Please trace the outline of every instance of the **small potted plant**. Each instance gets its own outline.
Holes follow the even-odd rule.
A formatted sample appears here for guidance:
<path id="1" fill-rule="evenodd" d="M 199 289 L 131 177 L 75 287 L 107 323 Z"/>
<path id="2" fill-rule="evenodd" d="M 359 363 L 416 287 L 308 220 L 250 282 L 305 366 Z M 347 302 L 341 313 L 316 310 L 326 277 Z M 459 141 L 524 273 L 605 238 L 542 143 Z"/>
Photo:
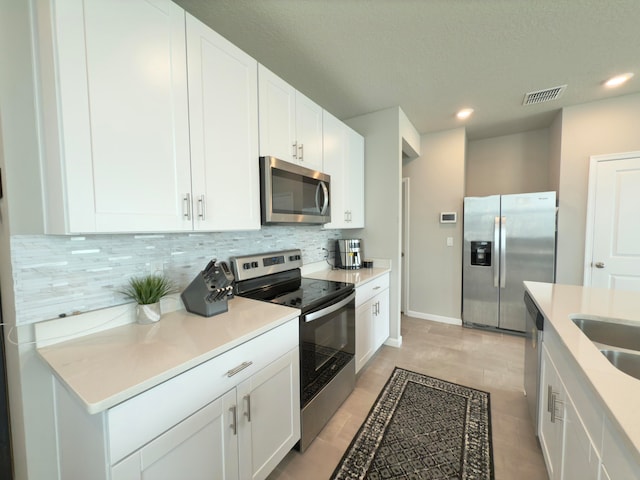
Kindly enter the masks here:
<path id="1" fill-rule="evenodd" d="M 136 316 L 138 323 L 145 324 L 157 322 L 161 318 L 160 299 L 169 294 L 175 293 L 178 291 L 174 283 L 162 275 L 154 274 L 131 278 L 127 287 L 120 292 L 137 303 L 136 310 Z"/>

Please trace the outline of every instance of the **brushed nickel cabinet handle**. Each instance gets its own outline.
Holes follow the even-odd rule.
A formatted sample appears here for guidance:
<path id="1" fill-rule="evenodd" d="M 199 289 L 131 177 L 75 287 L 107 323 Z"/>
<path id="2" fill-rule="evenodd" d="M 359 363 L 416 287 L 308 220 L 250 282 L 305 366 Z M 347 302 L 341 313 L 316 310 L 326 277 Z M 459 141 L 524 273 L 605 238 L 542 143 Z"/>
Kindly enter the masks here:
<path id="1" fill-rule="evenodd" d="M 247 418 L 247 422 L 251 422 L 251 399 L 250 395 L 246 395 L 242 398 L 245 400 L 247 404 L 247 408 L 244 414 Z"/>
<path id="2" fill-rule="evenodd" d="M 191 220 L 191 194 L 187 193 L 183 199 L 183 208 L 184 216 L 187 220 Z"/>
<path id="3" fill-rule="evenodd" d="M 201 195 L 200 195 L 198 200 L 199 210 L 199 215 L 198 213 L 199 218 L 203 221 L 205 220 L 206 210 L 205 195 L 203 194 Z"/>
<path id="4" fill-rule="evenodd" d="M 241 371 L 247 368 L 253 364 L 253 363 L 254 362 L 250 361 L 248 362 L 244 362 L 236 367 L 227 371 L 227 374 L 226 372 L 227 377 L 231 377 L 235 375 Z"/>
<path id="5" fill-rule="evenodd" d="M 230 426 L 232 430 L 234 435 L 237 435 L 237 406 L 233 405 L 235 406 L 230 407 L 229 410 L 231 412 L 232 416 L 232 422 Z"/>

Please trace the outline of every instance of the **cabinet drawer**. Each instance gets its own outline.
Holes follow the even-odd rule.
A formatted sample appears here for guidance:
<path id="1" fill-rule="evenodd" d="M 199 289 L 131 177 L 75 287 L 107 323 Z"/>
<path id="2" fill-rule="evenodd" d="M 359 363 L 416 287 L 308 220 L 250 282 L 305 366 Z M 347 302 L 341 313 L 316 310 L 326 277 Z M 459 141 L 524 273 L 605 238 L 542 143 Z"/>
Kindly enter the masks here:
<path id="1" fill-rule="evenodd" d="M 358 306 L 376 295 L 385 289 L 389 287 L 389 274 L 387 273 L 368 282 L 363 285 L 357 287 L 356 292 L 356 306 Z"/>
<path id="2" fill-rule="evenodd" d="M 112 465 L 159 435 L 266 366 L 298 345 L 298 320 L 294 319 L 247 342 L 140 394 L 110 409 L 107 413 L 107 421 L 110 437 L 109 444 L 110 460 Z"/>

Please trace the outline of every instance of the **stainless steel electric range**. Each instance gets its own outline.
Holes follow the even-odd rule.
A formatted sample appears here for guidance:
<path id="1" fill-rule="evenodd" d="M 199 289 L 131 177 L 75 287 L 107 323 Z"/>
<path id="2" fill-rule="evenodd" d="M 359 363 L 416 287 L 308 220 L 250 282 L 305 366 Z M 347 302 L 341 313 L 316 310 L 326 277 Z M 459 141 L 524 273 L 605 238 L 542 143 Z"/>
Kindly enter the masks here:
<path id="1" fill-rule="evenodd" d="M 297 447 L 302 451 L 306 449 L 342 403 L 354 389 L 355 381 L 355 293 L 354 284 L 302 278 L 301 273 L 302 262 L 300 249 L 233 257 L 231 261 L 236 281 L 236 295 L 276 303 L 301 309 L 299 332 L 300 343 L 301 407 L 301 439 Z"/>

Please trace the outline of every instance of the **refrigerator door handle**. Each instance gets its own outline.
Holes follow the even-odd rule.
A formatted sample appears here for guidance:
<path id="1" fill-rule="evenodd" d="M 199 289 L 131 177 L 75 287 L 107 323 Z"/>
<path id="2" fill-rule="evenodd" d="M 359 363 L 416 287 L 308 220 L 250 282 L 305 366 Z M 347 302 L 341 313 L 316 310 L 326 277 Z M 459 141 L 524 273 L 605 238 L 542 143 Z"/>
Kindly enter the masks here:
<path id="1" fill-rule="evenodd" d="M 499 268 L 496 263 L 498 259 L 499 240 L 500 226 L 500 217 L 494 217 L 494 235 L 492 252 L 493 262 L 494 286 L 496 289 L 499 285 Z"/>
<path id="2" fill-rule="evenodd" d="M 506 284 L 506 217 L 501 217 L 500 234 L 500 288 L 505 288 Z"/>

